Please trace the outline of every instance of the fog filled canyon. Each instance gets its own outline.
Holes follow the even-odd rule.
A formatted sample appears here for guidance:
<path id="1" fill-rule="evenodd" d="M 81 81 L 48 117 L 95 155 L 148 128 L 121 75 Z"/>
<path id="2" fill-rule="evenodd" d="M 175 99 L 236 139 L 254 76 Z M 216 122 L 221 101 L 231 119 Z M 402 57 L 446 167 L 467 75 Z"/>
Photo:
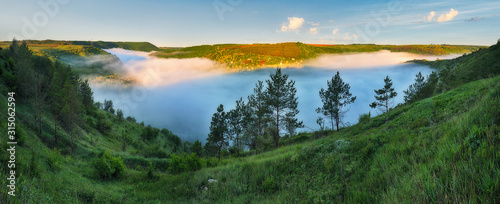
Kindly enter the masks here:
<path id="1" fill-rule="evenodd" d="M 258 80 L 266 81 L 270 74 L 275 72 L 274 68 L 261 69 L 254 71 L 244 71 L 240 72 L 228 71 L 221 65 L 205 58 L 179 59 L 163 59 L 151 57 L 145 52 L 139 52 L 120 49 L 110 49 L 106 51 L 117 56 L 124 63 L 115 67 L 116 71 L 134 79 L 136 84 L 124 87 L 120 86 L 110 86 L 92 83 L 95 101 L 113 100 L 115 109 L 122 109 L 125 115 L 135 117 L 138 122 L 142 121 L 156 127 L 169 129 L 184 140 L 193 141 L 197 139 L 205 144 L 212 116 L 219 104 L 223 104 L 226 111 L 235 106 L 235 101 L 241 97 L 245 100 L 251 94 Z M 394 101 L 395 105 L 403 102 L 404 95 L 403 90 L 407 89 L 410 84 L 414 83 L 415 76 L 419 71 L 425 76 L 431 73 L 432 69 L 426 66 L 403 62 L 414 59 L 426 59 L 430 60 L 452 58 L 457 56 L 427 56 L 404 53 L 392 53 L 388 51 L 378 51 L 380 52 L 336 55 L 323 55 L 314 60 L 306 61 L 302 68 L 289 68 L 283 69 L 283 73 L 290 75 L 289 79 L 296 81 L 296 85 L 300 112 L 297 116 L 299 120 L 303 120 L 306 127 L 297 131 L 319 130 L 316 120 L 320 115 L 314 110 L 322 105 L 318 92 L 322 88 L 326 88 L 327 83 L 338 70 L 343 80 L 351 86 L 351 93 L 357 97 L 356 101 L 347 108 L 351 108 L 342 121 L 347 125 L 356 123 L 360 114 L 371 112 L 372 116 L 381 113 L 376 109 L 370 109 L 369 104 L 374 101 L 374 89 L 378 89 L 383 87 L 385 76 L 389 76 L 393 81 L 393 85 L 398 95 Z"/>

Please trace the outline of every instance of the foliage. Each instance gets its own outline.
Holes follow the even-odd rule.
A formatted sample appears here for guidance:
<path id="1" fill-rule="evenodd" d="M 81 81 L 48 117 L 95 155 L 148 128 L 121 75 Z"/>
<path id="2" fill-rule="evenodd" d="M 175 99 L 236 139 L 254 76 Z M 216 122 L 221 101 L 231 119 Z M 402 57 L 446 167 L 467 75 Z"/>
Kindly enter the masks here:
<path id="1" fill-rule="evenodd" d="M 227 118 L 227 114 L 228 113 L 224 112 L 224 108 L 222 104 L 221 103 L 217 109 L 217 112 L 213 114 L 210 128 L 210 132 L 207 138 L 207 142 L 211 144 L 216 148 L 218 152 L 218 157 L 220 161 L 221 158 L 221 150 L 228 145 L 228 137 L 227 130 L 228 132 Z"/>
<path id="2" fill-rule="evenodd" d="M 111 155 L 110 155 L 108 151 L 104 151 L 99 154 L 93 159 L 91 163 L 98 177 L 103 180 L 114 179 L 119 178 L 124 175 L 125 169 L 125 167 L 121 158 L 122 157 L 115 157 Z"/>
<path id="3" fill-rule="evenodd" d="M 281 135 L 280 131 L 285 125 L 293 127 L 299 128 L 303 126 L 303 121 L 298 121 L 295 117 L 299 112 L 298 108 L 297 110 L 298 103 L 296 95 L 295 81 L 291 80 L 289 82 L 288 77 L 290 76 L 281 73 L 281 69 L 278 68 L 275 74 L 270 75 L 271 80 L 266 80 L 267 87 L 266 92 L 266 102 L 271 111 L 271 116 L 273 120 L 272 125 L 274 130 L 273 133 L 275 147 L 278 147 L 279 141 Z"/>
<path id="4" fill-rule="evenodd" d="M 198 140 L 196 140 L 193 144 L 191 148 L 191 151 L 197 155 L 197 156 L 201 157 L 202 155 L 203 148 L 201 142 Z"/>
<path id="5" fill-rule="evenodd" d="M 187 171 L 194 171 L 198 170 L 202 168 L 202 163 L 201 158 L 197 157 L 195 153 L 190 153 L 192 154 L 184 154 L 180 155 L 174 154 L 171 157 L 170 163 L 169 166 L 169 171 L 172 173 L 176 174 Z"/>
<path id="6" fill-rule="evenodd" d="M 374 90 L 376 94 L 375 97 L 376 101 L 371 104 L 370 105 L 371 108 L 376 108 L 377 106 L 380 110 L 384 112 L 384 113 L 389 111 L 393 104 L 393 100 L 392 100 L 397 94 L 392 86 L 392 80 L 387 76 L 384 80 L 385 85 L 382 89 Z"/>
<path id="7" fill-rule="evenodd" d="M 337 131 L 339 131 L 339 125 L 343 116 L 348 110 L 342 110 L 343 107 L 355 102 L 356 96 L 353 97 L 349 90 L 350 89 L 350 85 L 344 82 L 341 78 L 338 71 L 337 71 L 336 75 L 329 81 L 327 81 L 327 88 L 326 90 L 322 88 L 319 92 L 319 94 L 323 103 L 323 106 L 318 108 L 315 112 L 321 113 L 326 116 L 330 118 L 332 127 L 332 132 L 334 127 L 333 123 L 336 122 Z"/>
<path id="8" fill-rule="evenodd" d="M 150 141 L 156 139 L 159 133 L 159 129 L 151 127 L 151 125 L 149 125 L 145 128 L 144 128 L 141 134 L 141 138 L 145 141 Z"/>
<path id="9" fill-rule="evenodd" d="M 119 120 L 120 122 L 124 120 L 124 118 L 123 113 L 121 109 L 117 109 L 116 114 L 118 118 L 118 122 Z"/>
<path id="10" fill-rule="evenodd" d="M 371 114 L 370 112 L 367 114 L 361 114 L 358 119 L 358 123 L 365 124 L 369 122 L 371 118 Z"/>

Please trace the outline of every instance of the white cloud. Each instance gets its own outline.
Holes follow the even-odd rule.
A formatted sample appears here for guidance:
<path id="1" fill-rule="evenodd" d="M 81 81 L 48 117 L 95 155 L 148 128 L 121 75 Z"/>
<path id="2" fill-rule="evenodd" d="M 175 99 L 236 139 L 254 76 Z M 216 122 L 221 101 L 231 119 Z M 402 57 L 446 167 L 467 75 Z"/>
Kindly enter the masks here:
<path id="1" fill-rule="evenodd" d="M 312 25 L 310 26 L 318 26 L 321 24 L 318 22 L 307 22 L 307 23 Z"/>
<path id="2" fill-rule="evenodd" d="M 334 20 L 330 20 L 327 22 L 333 23 L 336 21 Z"/>
<path id="3" fill-rule="evenodd" d="M 281 28 L 281 31 L 284 32 L 289 31 L 293 31 L 298 29 L 301 28 L 304 22 L 304 20 L 303 18 L 295 17 L 288 17 L 288 25 L 284 25 L 286 24 L 284 22 Z"/>
<path id="4" fill-rule="evenodd" d="M 451 20 L 459 14 L 460 13 L 452 8 L 448 13 L 444 14 L 442 14 L 438 17 L 437 22 L 444 22 L 449 21 Z"/>
<path id="5" fill-rule="evenodd" d="M 436 14 L 436 12 L 435 11 L 431 11 L 428 15 L 423 18 L 423 21 L 418 21 L 414 23 L 422 23 L 426 21 L 429 22 L 434 22 L 432 21 L 439 22 L 439 23 L 449 21 L 456 17 L 459 13 L 456 9 L 455 11 L 452 7 L 448 13 L 444 13 L 440 15 L 435 20 Z"/>
<path id="6" fill-rule="evenodd" d="M 344 37 L 342 38 L 347 41 L 357 39 L 359 36 L 356 34 L 349 35 L 351 34 L 349 33 L 345 33 Z"/>
<path id="7" fill-rule="evenodd" d="M 317 28 L 316 27 L 312 27 L 309 29 L 309 33 L 311 34 L 315 34 L 314 35 L 318 33 Z"/>
<path id="8" fill-rule="evenodd" d="M 333 29 L 332 34 L 335 35 L 338 33 L 339 29 L 338 28 L 334 28 L 336 29 Z"/>
<path id="9" fill-rule="evenodd" d="M 436 13 L 433 11 L 431 11 L 428 16 L 423 19 L 425 19 L 429 22 L 431 22 L 433 19 Z"/>

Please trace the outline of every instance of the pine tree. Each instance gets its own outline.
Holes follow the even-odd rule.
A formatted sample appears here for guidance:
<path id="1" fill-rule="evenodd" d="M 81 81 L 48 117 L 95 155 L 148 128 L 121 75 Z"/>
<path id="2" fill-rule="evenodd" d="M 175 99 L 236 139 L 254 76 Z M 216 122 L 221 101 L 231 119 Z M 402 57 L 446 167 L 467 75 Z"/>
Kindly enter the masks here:
<path id="1" fill-rule="evenodd" d="M 197 154 L 195 155 L 201 156 L 202 154 L 203 148 L 201 142 L 198 140 L 196 140 L 191 147 L 192 152 L 195 153 Z"/>
<path id="2" fill-rule="evenodd" d="M 317 113 L 321 113 L 327 117 L 330 118 L 332 131 L 334 127 L 334 120 L 336 125 L 337 131 L 339 131 L 339 126 L 344 114 L 349 110 L 343 110 L 343 108 L 349 104 L 354 103 L 356 96 L 353 97 L 349 90 L 350 90 L 350 85 L 344 82 L 340 76 L 338 71 L 335 76 L 329 81 L 327 81 L 327 88 L 326 90 L 322 88 L 319 93 L 319 94 L 324 105 L 316 110 Z"/>
<path id="3" fill-rule="evenodd" d="M 404 98 L 405 102 L 410 102 L 418 100 L 422 97 L 419 96 L 421 95 L 420 92 L 424 86 L 425 84 L 424 78 L 421 73 L 420 71 L 416 76 L 415 83 L 409 86 L 409 87 L 407 90 L 403 91 L 405 95 Z"/>
<path id="4" fill-rule="evenodd" d="M 124 120 L 124 118 L 123 113 L 121 109 L 117 109 L 116 114 L 117 112 L 118 121 L 120 121 L 120 122 Z"/>
<path id="5" fill-rule="evenodd" d="M 253 135 L 250 142 L 254 149 L 257 154 L 258 146 L 258 142 L 260 138 L 262 138 L 265 129 L 267 128 L 268 120 L 267 116 L 270 112 L 269 106 L 266 102 L 266 91 L 264 87 L 263 82 L 259 80 L 254 89 L 254 93 L 252 95 L 248 96 L 249 118 L 247 118 L 248 123 L 246 132 L 250 135 Z"/>
<path id="6" fill-rule="evenodd" d="M 82 103 L 85 108 L 85 109 L 87 112 L 88 113 L 93 112 L 94 107 L 93 104 L 94 104 L 93 91 L 92 91 L 88 82 L 88 78 L 87 80 L 81 81 L 79 82 L 80 90 L 79 88 L 80 93 L 82 96 Z"/>
<path id="7" fill-rule="evenodd" d="M 249 113 L 247 105 L 245 103 L 241 97 L 240 99 L 236 101 L 236 107 L 228 112 L 228 130 L 232 140 L 233 140 L 234 144 L 233 144 L 236 148 L 238 156 L 239 156 L 239 152 L 242 147 L 241 140 L 242 142 L 242 136 L 244 129 L 247 125 L 246 122 L 247 124 L 246 118 L 248 118 Z"/>
<path id="8" fill-rule="evenodd" d="M 207 139 L 207 142 L 214 145 L 216 148 L 218 152 L 218 158 L 220 162 L 221 156 L 221 150 L 228 145 L 228 139 L 227 135 L 228 129 L 227 118 L 227 114 L 228 113 L 224 112 L 224 108 L 222 104 L 221 103 L 217 109 L 217 112 L 213 114 L 213 115 L 210 128 L 210 132 Z"/>
<path id="9" fill-rule="evenodd" d="M 295 81 L 291 80 L 288 80 L 289 75 L 281 73 L 281 69 L 278 68 L 275 74 L 270 75 L 271 79 L 266 81 L 267 85 L 266 96 L 266 100 L 271 112 L 273 123 L 274 134 L 273 135 L 274 139 L 275 147 L 278 147 L 281 135 L 280 131 L 285 125 L 285 117 L 288 121 L 292 121 L 299 112 L 297 108 L 298 104 L 298 98 L 294 95 L 296 95 Z M 295 125 L 301 125 L 303 121 L 295 121 Z"/>
<path id="10" fill-rule="evenodd" d="M 375 97 L 376 101 L 371 104 L 370 105 L 371 108 L 376 108 L 377 106 L 380 110 L 384 112 L 384 113 L 389 111 L 393 104 L 393 98 L 397 96 L 397 94 L 392 86 L 393 84 L 391 79 L 387 76 L 384 80 L 385 84 L 383 88 L 378 90 L 374 90 L 376 94 Z"/>

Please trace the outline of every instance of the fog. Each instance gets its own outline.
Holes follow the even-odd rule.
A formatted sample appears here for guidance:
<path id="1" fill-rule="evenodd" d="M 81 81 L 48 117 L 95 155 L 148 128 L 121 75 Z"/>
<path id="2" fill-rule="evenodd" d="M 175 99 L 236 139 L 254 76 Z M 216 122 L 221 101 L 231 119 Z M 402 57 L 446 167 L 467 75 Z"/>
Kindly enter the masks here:
<path id="1" fill-rule="evenodd" d="M 139 83 L 135 86 L 129 87 L 106 87 L 93 85 L 95 101 L 113 100 L 115 107 L 123 110 L 125 115 L 134 116 L 138 122 L 142 121 L 155 127 L 170 129 L 184 140 L 193 141 L 198 139 L 204 143 L 208 134 L 211 118 L 219 104 L 223 104 L 226 110 L 233 108 L 237 99 L 251 95 L 258 80 L 266 80 L 276 69 L 263 69 L 259 70 L 233 73 L 225 71 L 219 64 L 206 59 L 160 59 L 148 56 L 149 53 L 137 52 L 115 49 L 107 51 L 116 55 L 123 61 L 122 69 L 131 77 L 136 78 Z M 414 55 L 402 53 L 391 53 L 387 51 L 380 52 L 343 55 L 325 55 L 313 61 L 308 61 L 303 68 L 293 68 L 283 69 L 284 73 L 289 74 L 291 79 L 296 81 L 297 94 L 299 98 L 299 107 L 300 112 L 297 116 L 308 127 L 298 131 L 308 131 L 319 128 L 315 121 L 319 115 L 314 110 L 322 104 L 318 93 L 321 88 L 326 87 L 326 81 L 331 79 L 338 70 L 343 80 L 351 85 L 351 93 L 357 97 L 355 103 L 350 105 L 350 111 L 345 114 L 344 123 L 356 124 L 359 115 L 371 111 L 372 115 L 380 113 L 375 109 L 370 109 L 369 104 L 374 101 L 374 90 L 383 87 L 383 79 L 388 75 L 392 80 L 398 95 L 395 99 L 395 104 L 403 102 L 404 95 L 402 91 L 407 89 L 410 84 L 414 83 L 415 75 L 420 71 L 424 76 L 431 73 L 432 69 L 426 66 L 402 63 L 408 60 L 415 59 L 436 59 L 437 57 Z M 442 59 L 454 56 L 438 56 Z"/>

